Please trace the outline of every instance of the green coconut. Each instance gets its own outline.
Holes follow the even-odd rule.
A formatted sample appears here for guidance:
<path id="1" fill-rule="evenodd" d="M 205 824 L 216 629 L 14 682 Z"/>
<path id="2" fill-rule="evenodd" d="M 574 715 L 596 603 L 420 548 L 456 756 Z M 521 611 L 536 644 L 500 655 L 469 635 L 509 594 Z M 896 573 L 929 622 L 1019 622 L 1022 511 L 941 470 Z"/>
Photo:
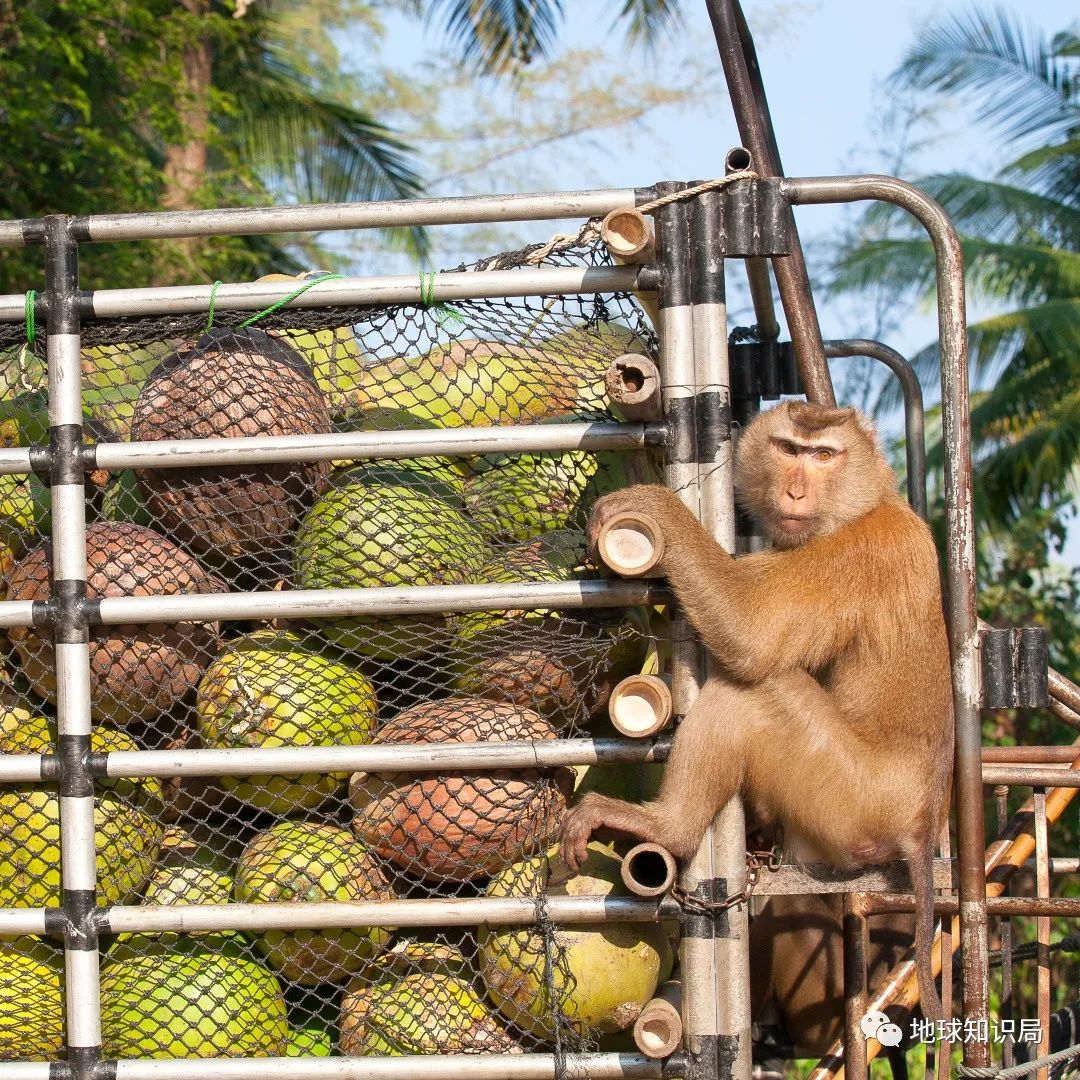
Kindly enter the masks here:
<path id="1" fill-rule="evenodd" d="M 304 356 L 313 372 L 316 382 L 326 397 L 332 411 L 336 411 L 347 402 L 349 394 L 362 379 L 369 361 L 350 326 L 312 330 L 291 329 L 285 332 L 285 339 Z"/>
<path id="2" fill-rule="evenodd" d="M 490 997 L 505 1018 L 539 1038 L 553 1038 L 555 1010 L 559 1008 L 573 1028 L 583 1035 L 621 1031 L 630 1026 L 671 968 L 671 949 L 663 928 L 658 924 L 614 923 L 599 927 L 572 924 L 556 926 L 553 935 L 556 962 L 552 965 L 553 1001 L 545 985 L 546 957 L 544 937 L 534 929 L 479 928 L 478 965 Z M 578 874 L 569 876 L 557 862 L 557 849 L 509 868 L 488 883 L 487 894 L 494 897 L 583 896 L 629 896 L 620 879 L 620 859 L 609 849 L 592 842 L 587 859 Z"/>
<path id="3" fill-rule="evenodd" d="M 313 1023 L 297 1028 L 291 1028 L 285 1054 L 288 1057 L 328 1057 L 333 1056 L 334 1041 L 332 1033 L 323 1027 Z"/>
<path id="4" fill-rule="evenodd" d="M 280 823 L 255 837 L 245 850 L 236 869 L 235 898 L 241 902 L 355 902 L 393 899 L 393 894 L 378 861 L 349 831 L 332 825 L 289 821 Z M 259 947 L 275 970 L 292 982 L 308 985 L 343 980 L 384 947 L 391 937 L 390 931 L 383 928 L 340 929 L 283 931 L 271 930 L 255 938 Z"/>
<path id="5" fill-rule="evenodd" d="M 233 640 L 208 668 L 198 687 L 197 710 L 200 733 L 207 746 L 221 748 L 360 745 L 370 741 L 378 714 L 374 689 L 368 677 L 351 665 L 317 652 L 297 633 L 267 630 Z M 221 779 L 224 787 L 243 802 L 276 815 L 315 809 L 335 794 L 344 793 L 348 773 L 306 773 L 268 776 L 228 776 Z"/>
<path id="6" fill-rule="evenodd" d="M 495 453 L 473 460 L 473 474 L 466 484 L 465 501 L 467 510 L 486 536 L 493 539 L 523 542 L 556 530 L 583 530 L 593 503 L 602 495 L 638 483 L 657 479 L 656 468 L 646 454 L 574 451 L 513 454 Z M 596 419 L 578 415 L 566 420 Z"/>
<path id="7" fill-rule="evenodd" d="M 61 876 L 59 803 L 56 784 L 0 785 L 0 906 L 35 907 L 59 904 Z M 98 896 L 103 903 L 123 903 L 142 887 L 151 873 L 161 842 L 161 785 L 156 778 L 102 780 L 94 802 Z M 0 752 L 26 754 L 53 752 L 55 736 L 54 723 L 40 716 L 21 717 L 10 712 L 0 714 Z M 96 726 L 91 735 L 91 749 L 97 753 L 139 750 L 138 744 L 126 733 Z"/>
<path id="8" fill-rule="evenodd" d="M 225 904 L 231 900 L 234 882 L 230 860 L 213 848 L 198 842 L 189 832 L 178 826 L 170 826 L 163 834 L 158 861 L 143 891 L 144 903 L 159 905 Z M 208 931 L 183 935 L 171 932 L 156 934 L 120 933 L 109 951 L 110 958 L 154 952 L 188 950 L 191 941 L 197 940 L 205 944 L 217 945 L 232 939 L 242 944 L 243 936 L 235 931 Z"/>
<path id="9" fill-rule="evenodd" d="M 285 1001 L 277 977 L 263 965 L 235 950 L 198 949 L 187 952 L 165 952 L 106 960 L 101 973 L 102 1051 L 111 1058 L 279 1057 L 286 1052 L 289 1036 Z"/>
<path id="10" fill-rule="evenodd" d="M 102 513 L 108 520 L 131 523 L 142 526 L 149 526 L 153 524 L 152 517 L 147 507 L 134 470 L 125 470 L 114 477 L 107 485 L 104 491 Z"/>
<path id="11" fill-rule="evenodd" d="M 512 1036 L 468 982 L 458 975 L 420 971 L 374 986 L 362 983 L 348 989 L 343 1000 L 340 1048 L 346 1056 L 398 1056 L 446 1054 L 505 1053 L 521 1052 Z"/>
<path id="12" fill-rule="evenodd" d="M 483 539 L 452 498 L 432 495 L 425 479 L 399 470 L 360 469 L 344 471 L 304 518 L 296 537 L 295 564 L 300 589 L 459 584 L 474 580 L 486 560 Z M 318 630 L 335 644 L 370 657 L 389 659 L 431 651 L 447 641 L 451 625 L 440 615 L 380 617 L 367 616 L 318 621 Z"/>
<path id="13" fill-rule="evenodd" d="M 607 361 L 601 367 L 595 357 L 583 357 L 581 350 L 559 345 L 550 353 L 543 347 L 478 340 L 463 340 L 436 346 L 423 356 L 396 358 L 367 366 L 358 385 L 346 395 L 349 407 L 360 411 L 375 408 L 403 409 L 421 420 L 444 428 L 473 427 L 532 422 L 573 411 L 602 384 Z"/>
<path id="14" fill-rule="evenodd" d="M 12 939 L 0 939 L 0 1061 L 39 1060 L 56 1060 L 62 1055 L 64 1048 L 64 1017 L 62 993 L 62 961 L 55 951 L 36 938 L 21 937 Z"/>
<path id="15" fill-rule="evenodd" d="M 449 488 L 457 499 L 462 497 L 466 478 L 470 470 L 464 458 L 450 455 L 430 455 L 422 457 L 403 459 L 372 459 L 366 466 L 388 471 L 405 471 L 430 481 L 429 491 L 437 496 L 443 488 Z M 350 412 L 337 422 L 336 426 L 345 431 L 374 432 L 439 430 L 438 426 L 403 409 L 373 408 L 357 412 Z M 335 466 L 347 466 L 348 462 L 334 462 Z"/>

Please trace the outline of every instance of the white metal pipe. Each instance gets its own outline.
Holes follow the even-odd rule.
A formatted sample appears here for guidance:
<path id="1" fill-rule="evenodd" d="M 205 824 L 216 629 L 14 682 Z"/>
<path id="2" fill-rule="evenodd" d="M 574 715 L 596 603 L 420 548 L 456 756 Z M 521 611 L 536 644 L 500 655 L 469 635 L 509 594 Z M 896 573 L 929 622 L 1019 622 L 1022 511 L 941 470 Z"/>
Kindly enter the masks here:
<path id="1" fill-rule="evenodd" d="M 637 286 L 641 266 L 618 267 L 570 267 L 443 273 L 435 275 L 429 290 L 418 274 L 330 279 L 319 282 L 289 302 L 289 308 L 399 304 L 440 303 L 472 299 L 633 291 Z M 186 285 L 170 287 L 98 290 L 88 294 L 91 313 L 94 318 L 139 317 L 166 314 L 203 313 L 209 309 L 213 285 Z M 213 293 L 215 311 L 257 311 L 286 298 L 296 290 L 295 281 L 224 284 Z M 25 318 L 23 294 L 0 295 L 0 321 L 19 322 Z"/>
<path id="2" fill-rule="evenodd" d="M 8 1062 L 0 1061 L 0 1080 L 50 1080 L 51 1070 L 49 1062 Z"/>
<path id="3" fill-rule="evenodd" d="M 39 754 L 26 755 L 16 754 L 0 754 L 0 783 L 15 783 L 40 782 L 43 778 L 42 771 L 43 755 Z"/>
<path id="4" fill-rule="evenodd" d="M 127 214 L 97 214 L 77 219 L 75 225 L 82 238 L 93 242 L 164 238 L 268 234 L 302 231 L 309 232 L 554 219 L 599 217 L 623 206 L 633 206 L 637 198 L 633 188 L 591 190 L 310 205 L 235 208 Z M 24 246 L 27 227 L 35 223 L 33 218 L 0 222 L 0 247 Z"/>
<path id="5" fill-rule="evenodd" d="M 255 931 L 371 927 L 419 927 L 529 925 L 538 919 L 538 901 L 527 896 L 503 898 L 417 899 L 348 903 L 336 902 L 131 905 L 102 909 L 98 917 L 100 933 L 147 932 Z M 592 896 L 549 896 L 544 911 L 549 918 L 558 923 L 617 923 L 653 922 L 678 915 L 677 905 L 670 901 L 662 915 L 661 898 Z"/>
<path id="6" fill-rule="evenodd" d="M 665 751 L 655 743 L 640 739 L 581 739 L 565 740 L 414 744 L 374 744 L 350 746 L 113 751 L 104 756 L 106 777 L 150 777 L 260 775 L 343 772 L 412 772 L 549 768 L 561 766 L 619 763 L 647 763 L 663 760 Z"/>
<path id="7" fill-rule="evenodd" d="M 0 475 L 25 475 L 32 471 L 29 447 L 0 448 Z"/>
<path id="8" fill-rule="evenodd" d="M 13 936 L 28 934 L 41 935 L 46 934 L 46 908 L 0 908 L 0 937 Z"/>
<path id="9" fill-rule="evenodd" d="M 573 450 L 596 451 L 640 450 L 646 445 L 644 423 L 585 422 L 502 426 L 420 431 L 348 432 L 326 434 L 106 443 L 95 446 L 94 466 L 114 472 L 132 468 L 167 468 L 262 464 L 324 460 L 391 459 L 422 457 L 428 455 L 472 455 Z"/>
<path id="10" fill-rule="evenodd" d="M 479 1055 L 330 1058 L 313 1057 L 202 1059 L 123 1059 L 116 1064 L 115 1080 L 553 1080 L 556 1076 L 555 1054 L 496 1055 Z M 638 1054 L 618 1053 L 567 1054 L 564 1058 L 567 1074 L 578 1080 L 660 1080 L 663 1063 Z"/>
<path id="11" fill-rule="evenodd" d="M 31 627 L 33 622 L 34 601 L 2 601 L 0 605 L 0 629 L 8 629 L 14 627 Z"/>
<path id="12" fill-rule="evenodd" d="M 336 618 L 363 614 L 396 615 L 489 610 L 596 608 L 636 606 L 661 602 L 662 591 L 646 582 L 587 580 L 556 583 L 541 583 L 386 587 L 347 589 L 278 591 L 231 594 L 180 594 L 172 595 L 109 597 L 98 601 L 100 621 L 106 625 L 284 617 L 303 618 Z"/>

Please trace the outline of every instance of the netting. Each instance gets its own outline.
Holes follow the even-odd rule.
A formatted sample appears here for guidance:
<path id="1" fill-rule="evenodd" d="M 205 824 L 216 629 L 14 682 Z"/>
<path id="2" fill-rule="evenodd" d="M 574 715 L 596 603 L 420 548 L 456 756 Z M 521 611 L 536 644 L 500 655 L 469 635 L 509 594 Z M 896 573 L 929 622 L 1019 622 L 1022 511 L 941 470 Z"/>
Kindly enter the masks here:
<path id="1" fill-rule="evenodd" d="M 550 896 L 620 892 L 618 857 L 598 845 L 581 874 L 569 877 L 555 856 L 560 819 L 577 786 L 597 783 L 596 770 L 538 769 L 408 774 L 321 773 L 98 781 L 95 798 L 99 904 L 366 901 L 427 897 L 527 897 L 536 903 L 535 925 L 460 929 L 347 928 L 113 935 L 102 939 L 102 1049 L 107 1058 L 518 1052 L 593 1048 L 626 1030 L 672 966 L 672 947 L 661 925 L 558 926 L 546 916 Z M 553 739 L 606 732 L 606 702 L 617 680 L 644 667 L 651 644 L 647 612 L 550 610 L 91 627 L 93 750 L 287 747 Z M 247 313 L 100 321 L 83 328 L 84 416 L 90 438 L 108 441 L 443 429 L 611 418 L 603 372 L 623 352 L 656 353 L 654 332 L 631 296 L 475 300 L 447 306 L 282 309 L 246 327 Z M 591 502 L 605 491 L 659 475 L 646 454 L 568 452 L 91 473 L 87 488 L 88 593 L 91 597 L 390 586 L 564 581 L 597 575 L 586 557 L 583 529 Z M 59 942 L 21 937 L 0 941 L 0 1060 L 51 1060 L 64 1055 Z M 57 905 L 60 897 L 58 793 L 54 784 L 0 785 L 0 906 Z M 4 658 L 0 753 L 41 753 L 55 750 L 55 660 L 48 627 L 11 630 Z M 49 490 L 39 477 L 0 477 L 0 540 L 7 599 L 50 598 Z M 20 326 L 0 326 L 0 435 L 8 446 L 48 443 L 44 335 L 27 349 Z M 631 798 L 642 790 L 642 769 L 612 769 L 603 783 Z M 607 256 L 583 245 L 549 258 L 564 265 L 599 264 Z"/>

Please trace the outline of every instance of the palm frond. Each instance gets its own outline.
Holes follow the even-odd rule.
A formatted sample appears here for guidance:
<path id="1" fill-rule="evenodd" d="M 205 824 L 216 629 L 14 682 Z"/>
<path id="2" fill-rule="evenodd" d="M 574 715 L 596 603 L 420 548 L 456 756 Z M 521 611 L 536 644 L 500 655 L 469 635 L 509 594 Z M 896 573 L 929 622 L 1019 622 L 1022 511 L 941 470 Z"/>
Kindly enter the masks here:
<path id="1" fill-rule="evenodd" d="M 1076 123 L 1076 87 L 1072 78 L 1070 57 L 1059 54 L 1057 43 L 1048 42 L 1043 34 L 1024 25 L 1015 15 L 1000 7 L 987 11 L 976 6 L 963 13 L 951 14 L 925 28 L 893 77 L 901 86 L 958 93 L 975 103 L 977 119 L 1014 140 L 1038 134 L 1044 138 L 1060 138 Z"/>
<path id="2" fill-rule="evenodd" d="M 563 14 L 562 0 L 426 0 L 415 0 L 409 5 L 415 13 L 424 16 L 428 22 L 440 25 L 465 62 L 484 72 L 497 75 L 509 73 L 532 62 L 550 57 Z"/>
<path id="3" fill-rule="evenodd" d="M 623 0 L 616 21 L 625 25 L 628 40 L 633 44 L 639 44 L 649 49 L 654 48 L 664 34 L 683 22 L 681 7 L 677 0 Z"/>

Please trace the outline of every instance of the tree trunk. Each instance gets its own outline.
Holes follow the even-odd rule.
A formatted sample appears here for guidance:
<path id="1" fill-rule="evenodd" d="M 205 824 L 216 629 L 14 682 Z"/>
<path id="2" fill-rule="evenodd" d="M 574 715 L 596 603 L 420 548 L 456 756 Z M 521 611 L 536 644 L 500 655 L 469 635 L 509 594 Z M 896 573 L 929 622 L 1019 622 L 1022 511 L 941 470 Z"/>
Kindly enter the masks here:
<path id="1" fill-rule="evenodd" d="M 192 208 L 194 195 L 205 179 L 207 163 L 207 141 L 209 130 L 209 92 L 212 76 L 212 52 L 209 36 L 197 35 L 184 49 L 182 61 L 182 81 L 177 100 L 177 112 L 182 128 L 183 144 L 165 147 L 165 190 L 162 201 L 163 207 L 171 210 Z M 209 0 L 180 0 L 183 7 L 192 14 L 205 17 L 209 10 Z"/>

